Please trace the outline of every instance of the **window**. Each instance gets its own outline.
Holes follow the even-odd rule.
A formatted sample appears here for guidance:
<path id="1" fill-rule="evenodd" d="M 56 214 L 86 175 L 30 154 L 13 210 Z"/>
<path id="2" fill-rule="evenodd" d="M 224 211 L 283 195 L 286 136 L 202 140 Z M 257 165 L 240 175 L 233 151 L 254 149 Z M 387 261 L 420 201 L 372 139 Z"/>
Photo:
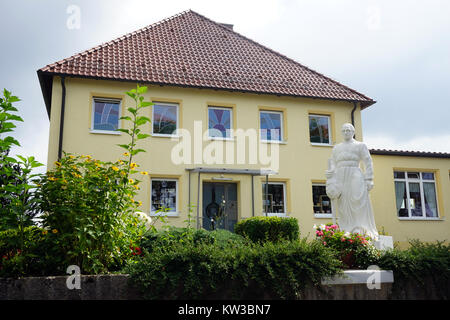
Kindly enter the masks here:
<path id="1" fill-rule="evenodd" d="M 118 133 L 116 130 L 120 128 L 119 121 L 121 110 L 121 101 L 116 99 L 93 98 L 93 111 L 91 127 L 91 132 L 111 133 L 113 132 Z"/>
<path id="2" fill-rule="evenodd" d="M 283 141 L 282 115 L 283 116 L 282 112 L 270 111 L 260 111 L 260 128 L 261 140 L 268 141 Z"/>
<path id="3" fill-rule="evenodd" d="M 331 133 L 330 128 L 331 130 L 330 116 L 320 115 L 309 115 L 310 142 L 314 144 L 324 144 L 331 145 Z"/>
<path id="4" fill-rule="evenodd" d="M 161 103 L 155 102 L 152 109 L 152 126 L 154 135 L 169 136 L 173 135 L 175 131 L 178 127 L 178 104 L 168 103 Z"/>
<path id="5" fill-rule="evenodd" d="M 208 125 L 209 137 L 220 138 L 231 138 L 232 118 L 232 108 L 216 107 L 208 107 Z"/>
<path id="6" fill-rule="evenodd" d="M 331 202 L 329 198 L 326 194 L 326 188 L 325 184 L 313 184 L 312 188 L 313 200 L 313 209 L 315 216 L 319 217 L 323 216 L 326 217 L 330 217 L 332 213 Z"/>
<path id="7" fill-rule="evenodd" d="M 177 215 L 178 210 L 177 209 L 178 204 L 177 203 L 178 181 L 175 179 L 151 179 L 151 215 L 158 215 L 157 210 L 167 210 L 163 215 Z"/>
<path id="8" fill-rule="evenodd" d="M 396 204 L 398 217 L 405 218 L 438 218 L 438 213 L 436 189 L 435 174 L 431 172 L 407 172 L 395 171 L 394 176 Z"/>
<path id="9" fill-rule="evenodd" d="M 267 196 L 266 193 L 266 183 L 262 183 L 263 207 L 263 211 L 269 215 L 279 215 L 286 216 L 286 188 L 285 183 L 273 182 L 269 182 L 268 187 Z"/>

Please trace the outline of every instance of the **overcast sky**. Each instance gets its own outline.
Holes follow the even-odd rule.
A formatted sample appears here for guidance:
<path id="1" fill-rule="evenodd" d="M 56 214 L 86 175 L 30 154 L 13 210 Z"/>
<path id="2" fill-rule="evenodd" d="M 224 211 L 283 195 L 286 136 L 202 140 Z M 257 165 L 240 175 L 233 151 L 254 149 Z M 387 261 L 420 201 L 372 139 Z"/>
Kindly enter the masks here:
<path id="1" fill-rule="evenodd" d="M 199 0 L 166 1 L 72 0 L 0 0 L 0 89 L 6 88 L 22 99 L 18 105 L 25 122 L 19 126 L 15 134 L 23 147 L 13 153 L 36 156 L 44 164 L 47 159 L 49 122 L 36 72 L 39 68 L 118 37 L 188 9 L 193 10 L 215 21 L 233 24 L 236 31 L 350 87 L 374 99 L 378 102 L 362 112 L 364 141 L 372 148 L 450 152 L 450 1 L 442 0 L 421 1 L 331 0 L 229 0 L 225 1 Z M 80 28 L 69 28 L 67 23 L 74 12 L 69 10 L 74 4 L 80 11 Z"/>

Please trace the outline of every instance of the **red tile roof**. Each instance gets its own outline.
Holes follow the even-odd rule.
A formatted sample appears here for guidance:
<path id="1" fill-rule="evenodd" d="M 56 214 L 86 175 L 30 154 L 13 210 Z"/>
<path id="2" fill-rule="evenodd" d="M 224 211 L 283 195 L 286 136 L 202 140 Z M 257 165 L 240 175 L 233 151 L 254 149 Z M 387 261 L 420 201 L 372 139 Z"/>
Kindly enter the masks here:
<path id="1" fill-rule="evenodd" d="M 450 153 L 441 152 L 437 152 L 415 151 L 398 150 L 376 149 L 370 149 L 370 153 L 373 155 L 388 155 L 409 156 L 419 157 L 440 158 L 450 158 Z"/>
<path id="2" fill-rule="evenodd" d="M 287 57 L 249 39 L 221 24 L 213 21 L 193 11 L 189 10 L 149 26 L 42 68 L 37 71 L 42 84 L 42 76 L 63 75 L 101 79 L 107 79 L 202 88 L 210 88 L 237 91 L 328 99 L 360 102 L 363 108 L 376 102 L 372 99 L 329 78 Z"/>

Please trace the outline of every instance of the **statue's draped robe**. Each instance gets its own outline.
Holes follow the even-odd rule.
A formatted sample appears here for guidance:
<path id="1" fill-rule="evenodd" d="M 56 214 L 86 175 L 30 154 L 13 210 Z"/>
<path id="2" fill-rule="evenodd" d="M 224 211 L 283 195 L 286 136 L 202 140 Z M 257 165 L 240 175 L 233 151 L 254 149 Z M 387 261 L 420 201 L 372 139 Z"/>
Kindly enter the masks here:
<path id="1" fill-rule="evenodd" d="M 333 201 L 337 209 L 338 222 L 340 229 L 353 233 L 365 234 L 375 239 L 378 237 L 371 204 L 367 187 L 366 180 L 373 180 L 373 167 L 371 158 L 367 147 L 364 143 L 353 140 L 351 141 L 338 144 L 333 148 L 331 162 L 331 171 L 334 171 L 333 178 L 339 190 L 340 196 Z M 365 170 L 364 175 L 359 166 L 361 160 L 364 164 Z"/>

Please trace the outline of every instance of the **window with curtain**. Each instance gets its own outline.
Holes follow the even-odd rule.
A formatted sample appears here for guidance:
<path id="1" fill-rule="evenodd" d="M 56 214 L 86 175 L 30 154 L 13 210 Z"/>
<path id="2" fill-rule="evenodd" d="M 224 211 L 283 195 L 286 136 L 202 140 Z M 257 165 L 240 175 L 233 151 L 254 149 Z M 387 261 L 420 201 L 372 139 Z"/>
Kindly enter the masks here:
<path id="1" fill-rule="evenodd" d="M 220 138 L 231 138 L 232 120 L 232 108 L 214 107 L 208 107 L 208 131 L 209 137 Z"/>
<path id="2" fill-rule="evenodd" d="M 330 131 L 331 129 L 330 116 L 322 115 L 314 115 L 310 114 L 309 117 L 310 142 L 314 144 L 331 144 L 331 136 Z"/>
<path id="3" fill-rule="evenodd" d="M 408 172 L 394 171 L 394 178 L 397 213 L 398 217 L 409 218 L 438 218 L 438 210 L 436 189 L 435 174 L 432 172 Z"/>
<path id="4" fill-rule="evenodd" d="M 260 128 L 261 140 L 268 141 L 283 141 L 282 124 L 282 112 L 270 111 L 260 111 Z"/>
<path id="5" fill-rule="evenodd" d="M 121 105 L 120 100 L 97 98 L 93 98 L 93 110 L 91 130 L 93 131 L 106 132 L 113 132 L 119 130 L 119 122 Z"/>
<path id="6" fill-rule="evenodd" d="M 178 126 L 178 104 L 161 103 L 155 102 L 152 109 L 152 127 L 154 135 L 169 135 L 167 136 L 173 135 Z"/>

